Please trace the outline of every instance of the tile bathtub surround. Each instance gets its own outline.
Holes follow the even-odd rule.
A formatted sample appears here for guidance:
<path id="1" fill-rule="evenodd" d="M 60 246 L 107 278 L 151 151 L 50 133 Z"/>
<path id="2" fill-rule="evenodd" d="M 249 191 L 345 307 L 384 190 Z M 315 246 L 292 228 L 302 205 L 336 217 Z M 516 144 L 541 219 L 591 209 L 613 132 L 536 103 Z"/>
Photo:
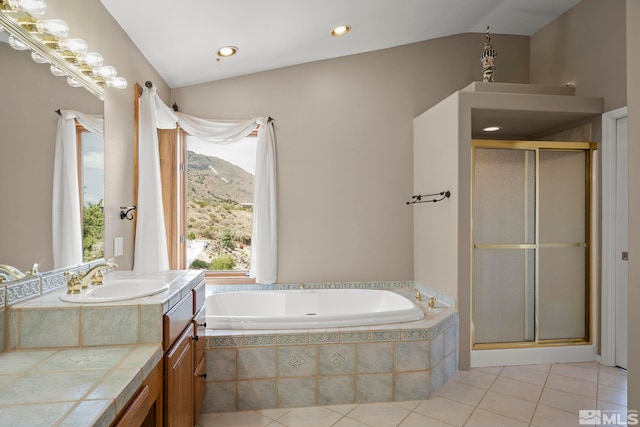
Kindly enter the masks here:
<path id="1" fill-rule="evenodd" d="M 0 426 L 31 425 L 108 426 L 115 418 L 116 414 L 133 395 L 144 379 L 162 358 L 162 349 L 160 345 L 144 346 L 75 348 L 71 349 L 17 351 L 0 354 Z"/>
<path id="2" fill-rule="evenodd" d="M 207 390 L 203 413 L 298 407 L 307 406 L 424 399 L 436 392 L 457 370 L 458 313 L 452 308 L 425 310 L 425 319 L 419 321 L 367 327 L 278 331 L 207 331 Z"/>
<path id="3" fill-rule="evenodd" d="M 227 427 L 236 426 L 251 427 L 274 426 L 285 427 L 372 426 L 401 427 L 454 426 L 475 427 L 480 426 L 503 427 L 527 426 L 532 427 L 556 427 L 579 426 L 579 409 L 599 409 L 611 416 L 618 414 L 625 420 L 627 379 L 626 372 L 621 369 L 601 365 L 594 362 L 479 368 L 457 372 L 438 393 L 431 394 L 431 398 L 398 402 L 349 404 L 319 403 L 320 406 L 202 414 L 196 427 Z"/>

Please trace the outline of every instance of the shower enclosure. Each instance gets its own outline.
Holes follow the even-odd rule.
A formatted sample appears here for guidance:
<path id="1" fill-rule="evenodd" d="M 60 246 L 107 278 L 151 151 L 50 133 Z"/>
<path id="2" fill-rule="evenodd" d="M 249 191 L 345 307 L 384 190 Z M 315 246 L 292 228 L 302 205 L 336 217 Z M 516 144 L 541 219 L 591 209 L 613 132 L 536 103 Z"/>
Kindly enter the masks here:
<path id="1" fill-rule="evenodd" d="M 508 348 L 591 343 L 590 309 L 590 218 L 591 170 L 593 143 L 531 141 L 473 140 L 472 229 L 473 248 L 472 267 L 472 349 Z"/>

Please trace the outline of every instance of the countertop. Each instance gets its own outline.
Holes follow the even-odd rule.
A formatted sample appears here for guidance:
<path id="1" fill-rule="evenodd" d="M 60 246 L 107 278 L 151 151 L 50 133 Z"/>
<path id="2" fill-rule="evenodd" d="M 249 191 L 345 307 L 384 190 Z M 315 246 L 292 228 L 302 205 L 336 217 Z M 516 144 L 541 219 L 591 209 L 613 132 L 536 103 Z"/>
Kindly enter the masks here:
<path id="1" fill-rule="evenodd" d="M 108 426 L 140 386 L 142 382 L 162 358 L 162 347 L 159 343 L 148 345 L 95 347 L 63 349 L 48 349 L 17 351 L 0 354 L 0 426 L 14 427 L 25 426 L 66 426 L 73 427 Z"/>
<path id="2" fill-rule="evenodd" d="M 42 426 L 95 427 L 109 426 L 139 388 L 142 382 L 163 357 L 162 338 L 162 316 L 204 279 L 204 273 L 196 271 L 173 271 L 140 274 L 128 271 L 117 271 L 108 273 L 113 278 L 123 279 L 144 277 L 163 280 L 171 285 L 168 290 L 151 296 L 117 302 L 84 304 L 62 302 L 59 297 L 67 288 L 61 288 L 7 307 L 7 352 L 0 354 L 0 427 Z"/>

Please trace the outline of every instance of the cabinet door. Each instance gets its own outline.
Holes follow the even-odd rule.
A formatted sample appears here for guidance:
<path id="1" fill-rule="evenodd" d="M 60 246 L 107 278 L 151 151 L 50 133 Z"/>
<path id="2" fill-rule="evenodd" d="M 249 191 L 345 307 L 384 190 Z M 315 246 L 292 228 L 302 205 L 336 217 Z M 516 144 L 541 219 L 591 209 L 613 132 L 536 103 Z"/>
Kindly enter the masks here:
<path id="1" fill-rule="evenodd" d="M 192 343 L 193 335 L 193 327 L 187 327 L 183 333 L 170 350 L 165 357 L 165 379 L 166 383 L 165 390 L 165 425 L 173 427 L 191 427 L 194 425 L 193 416 L 193 347 Z"/>
<path id="2" fill-rule="evenodd" d="M 201 411 L 205 396 L 206 386 L 206 356 L 207 355 L 203 354 L 197 365 L 196 369 L 194 373 L 194 403 L 193 407 L 194 415 L 194 422 L 197 422 Z"/>

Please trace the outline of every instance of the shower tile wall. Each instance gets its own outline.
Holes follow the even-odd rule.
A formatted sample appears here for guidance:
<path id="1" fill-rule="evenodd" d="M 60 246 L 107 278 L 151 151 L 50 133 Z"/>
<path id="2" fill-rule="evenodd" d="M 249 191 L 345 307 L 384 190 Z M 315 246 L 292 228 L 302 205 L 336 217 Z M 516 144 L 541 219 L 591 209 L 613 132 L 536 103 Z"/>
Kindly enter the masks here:
<path id="1" fill-rule="evenodd" d="M 457 370 L 458 315 L 456 309 L 446 308 L 421 321 L 367 328 L 351 328 L 316 331 L 288 331 L 284 333 L 265 331 L 257 334 L 253 331 L 207 331 L 218 335 L 207 336 L 207 390 L 203 413 L 325 405 L 425 399 L 438 390 Z"/>

